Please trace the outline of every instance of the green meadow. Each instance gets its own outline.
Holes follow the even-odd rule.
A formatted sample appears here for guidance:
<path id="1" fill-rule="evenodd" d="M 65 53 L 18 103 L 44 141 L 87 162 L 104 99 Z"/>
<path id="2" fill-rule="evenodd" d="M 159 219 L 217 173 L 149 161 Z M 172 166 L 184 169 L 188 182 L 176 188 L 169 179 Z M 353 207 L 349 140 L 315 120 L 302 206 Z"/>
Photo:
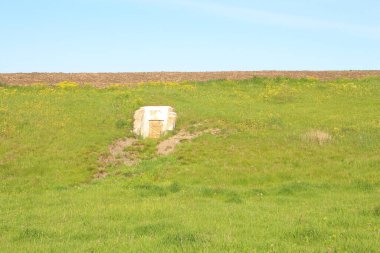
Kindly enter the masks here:
<path id="1" fill-rule="evenodd" d="M 212 81 L 201 83 L 153 83 L 128 86 L 115 85 L 101 89 L 67 83 L 51 86 L 34 85 L 27 87 L 13 87 L 0 84 L 0 252 L 380 252 L 380 78 L 353 80 L 320 81 L 316 79 L 255 78 L 242 81 Z M 158 141 L 142 141 L 141 162 L 134 166 L 116 165 L 102 166 L 98 158 L 108 153 L 108 147 L 118 139 L 131 135 L 134 111 L 143 105 L 172 105 L 178 114 L 176 132 L 182 129 L 193 131 L 216 128 L 221 130 L 218 135 L 206 134 L 177 146 L 175 152 L 167 156 L 157 156 L 154 151 Z M 93 177 L 101 167 L 109 174 L 100 180 Z"/>

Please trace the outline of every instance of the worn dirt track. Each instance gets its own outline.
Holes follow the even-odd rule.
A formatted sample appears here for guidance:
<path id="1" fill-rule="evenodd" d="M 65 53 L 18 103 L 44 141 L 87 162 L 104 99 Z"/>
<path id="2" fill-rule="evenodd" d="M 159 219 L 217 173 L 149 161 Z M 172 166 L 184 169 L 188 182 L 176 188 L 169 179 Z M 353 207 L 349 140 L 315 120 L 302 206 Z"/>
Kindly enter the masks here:
<path id="1" fill-rule="evenodd" d="M 255 77 L 279 77 L 302 78 L 317 78 L 321 80 L 332 80 L 342 78 L 354 79 L 372 76 L 380 76 L 380 70 L 374 71 L 238 71 L 216 72 L 159 72 L 113 73 L 20 73 L 0 74 L 0 83 L 24 86 L 38 83 L 50 85 L 64 81 L 69 81 L 76 82 L 80 84 L 90 84 L 99 87 L 106 86 L 112 84 L 132 84 L 144 82 L 172 82 L 195 81 L 205 81 L 222 79 L 233 80 L 249 79 Z"/>

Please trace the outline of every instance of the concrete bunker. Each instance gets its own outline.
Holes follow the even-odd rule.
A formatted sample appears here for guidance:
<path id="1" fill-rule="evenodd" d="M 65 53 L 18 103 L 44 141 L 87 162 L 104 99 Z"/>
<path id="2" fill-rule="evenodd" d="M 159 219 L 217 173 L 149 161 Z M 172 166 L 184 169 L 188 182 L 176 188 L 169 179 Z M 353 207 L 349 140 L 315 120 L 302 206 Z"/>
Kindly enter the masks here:
<path id="1" fill-rule="evenodd" d="M 137 136 L 141 136 L 144 138 L 159 138 L 163 135 L 168 131 L 174 130 L 177 116 L 172 107 L 168 106 L 146 106 L 140 108 L 135 112 L 134 117 L 134 127 L 133 131 Z"/>

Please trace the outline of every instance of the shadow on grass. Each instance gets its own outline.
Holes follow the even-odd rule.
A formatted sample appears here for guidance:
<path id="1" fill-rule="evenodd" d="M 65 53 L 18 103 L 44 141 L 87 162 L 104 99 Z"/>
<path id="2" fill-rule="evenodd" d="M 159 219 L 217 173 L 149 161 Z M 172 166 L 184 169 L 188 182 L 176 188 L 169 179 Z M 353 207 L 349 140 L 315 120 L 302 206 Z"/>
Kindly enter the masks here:
<path id="1" fill-rule="evenodd" d="M 142 197 L 163 197 L 168 195 L 171 194 L 179 192 L 181 190 L 181 186 L 178 183 L 174 182 L 168 186 L 161 186 L 153 184 L 144 184 L 135 186 L 134 188 L 138 195 Z"/>
<path id="2" fill-rule="evenodd" d="M 226 189 L 220 188 L 209 188 L 205 187 L 207 188 L 201 188 L 200 193 L 201 196 L 203 197 L 212 198 L 221 199 L 228 203 L 234 203 L 238 204 L 243 203 L 243 199 L 241 198 L 240 194 L 234 191 Z"/>

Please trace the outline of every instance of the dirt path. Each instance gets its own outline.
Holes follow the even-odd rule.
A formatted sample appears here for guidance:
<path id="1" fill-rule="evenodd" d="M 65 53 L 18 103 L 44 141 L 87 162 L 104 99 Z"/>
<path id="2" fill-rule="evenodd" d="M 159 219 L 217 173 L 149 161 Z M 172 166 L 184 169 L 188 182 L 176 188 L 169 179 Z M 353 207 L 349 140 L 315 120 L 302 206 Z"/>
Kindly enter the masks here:
<path id="1" fill-rule="evenodd" d="M 182 130 L 177 134 L 161 142 L 157 147 L 157 154 L 160 155 L 168 155 L 173 152 L 174 152 L 176 146 L 182 142 L 183 141 L 190 140 L 200 136 L 206 133 L 210 133 L 214 135 L 218 134 L 221 131 L 218 129 L 210 129 L 206 130 L 192 133 L 185 131 L 187 130 Z"/>
<path id="2" fill-rule="evenodd" d="M 17 85 L 24 86 L 36 83 L 46 84 L 50 85 L 64 81 L 76 82 L 80 84 L 90 84 L 97 87 L 103 87 L 112 84 L 134 84 L 144 82 L 172 82 L 195 81 L 203 81 L 223 79 L 232 80 L 236 80 L 247 79 L 255 77 L 277 77 L 306 78 L 310 77 L 325 80 L 331 80 L 339 78 L 361 78 L 371 76 L 380 76 L 380 70 L 378 71 L 238 71 L 216 72 L 152 72 L 130 73 L 22 73 L 0 74 L 0 83 L 5 83 L 11 85 Z"/>
<path id="3" fill-rule="evenodd" d="M 138 139 L 134 138 L 124 138 L 116 141 L 109 146 L 109 151 L 107 155 L 102 155 L 99 159 L 99 166 L 98 170 L 94 176 L 94 179 L 100 179 L 104 178 L 108 176 L 107 167 L 112 166 L 118 165 L 133 166 L 140 162 L 138 155 L 138 151 L 134 150 L 132 151 L 128 151 L 127 148 L 138 144 Z M 157 146 L 156 151 L 156 155 L 161 156 L 168 155 L 174 151 L 177 145 L 184 141 L 188 141 L 207 133 L 211 134 L 216 135 L 220 133 L 220 129 L 209 129 L 190 133 L 186 130 L 182 130 L 175 135 L 161 142 Z"/>
<path id="4" fill-rule="evenodd" d="M 106 155 L 102 155 L 99 159 L 99 169 L 94 176 L 97 179 L 106 177 L 109 174 L 105 171 L 107 166 L 112 166 L 116 165 L 123 164 L 127 166 L 132 166 L 138 163 L 139 161 L 134 153 L 126 151 L 125 149 L 137 143 L 137 139 L 133 138 L 123 138 L 125 139 L 120 139 L 116 141 L 109 146 L 109 153 Z"/>
<path id="5" fill-rule="evenodd" d="M 126 148 L 131 146 L 137 142 L 137 139 L 133 138 L 124 138 L 126 139 L 122 139 L 118 140 L 111 145 L 110 144 L 109 151 L 109 155 L 105 157 L 104 156 L 100 158 L 100 162 L 102 163 L 109 164 L 119 164 L 121 163 L 128 166 L 136 165 L 137 161 L 134 155 L 131 153 L 125 151 Z"/>

